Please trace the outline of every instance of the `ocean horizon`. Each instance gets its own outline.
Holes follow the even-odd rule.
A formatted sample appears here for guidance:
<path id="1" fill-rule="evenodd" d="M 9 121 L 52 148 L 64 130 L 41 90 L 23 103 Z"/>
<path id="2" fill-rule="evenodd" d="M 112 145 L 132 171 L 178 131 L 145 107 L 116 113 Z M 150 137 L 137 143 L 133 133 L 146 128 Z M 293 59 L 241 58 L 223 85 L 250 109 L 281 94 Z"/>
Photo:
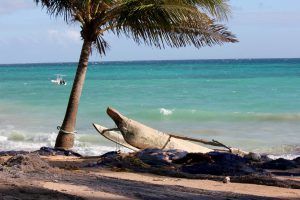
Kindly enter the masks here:
<path id="1" fill-rule="evenodd" d="M 300 155 L 300 139 L 299 135 L 300 127 L 300 58 L 285 59 L 226 59 L 180 60 L 130 61 L 112 61 L 90 62 L 79 108 L 75 149 L 84 155 L 96 155 L 119 148 L 114 144 L 101 137 L 92 126 L 93 122 L 109 127 L 115 127 L 112 121 L 105 113 L 107 107 L 112 106 L 127 116 L 159 130 L 187 136 L 208 139 L 215 139 L 228 145 L 246 150 L 292 158 Z M 60 125 L 63 119 L 77 63 L 71 62 L 60 63 L 0 64 L 0 72 L 2 76 L 0 83 L 0 150 L 35 150 L 42 146 L 53 146 L 57 132 L 56 127 Z M 68 84 L 64 86 L 52 85 L 51 80 L 56 78 L 54 74 L 63 74 Z"/>
<path id="2" fill-rule="evenodd" d="M 300 58 L 294 57 L 288 57 L 276 58 L 278 57 L 270 58 L 263 58 L 265 57 L 259 58 L 255 58 L 248 57 L 250 58 L 217 58 L 197 59 L 156 59 L 158 60 L 153 59 L 149 60 L 145 59 L 135 60 L 136 59 L 130 60 L 95 60 L 89 61 L 89 66 L 90 64 L 101 63 L 118 63 L 131 62 L 135 63 L 136 62 L 170 62 L 168 61 L 174 62 L 179 61 L 177 62 L 192 61 L 227 61 L 240 61 L 259 60 L 282 60 L 280 61 L 289 60 L 299 60 Z M 50 62 L 22 62 L 12 63 L 14 62 L 6 63 L 0 63 L 0 66 L 21 65 L 26 65 L 31 64 L 35 65 L 46 64 L 78 64 L 78 61 L 68 61 L 54 62 L 48 61 Z"/>

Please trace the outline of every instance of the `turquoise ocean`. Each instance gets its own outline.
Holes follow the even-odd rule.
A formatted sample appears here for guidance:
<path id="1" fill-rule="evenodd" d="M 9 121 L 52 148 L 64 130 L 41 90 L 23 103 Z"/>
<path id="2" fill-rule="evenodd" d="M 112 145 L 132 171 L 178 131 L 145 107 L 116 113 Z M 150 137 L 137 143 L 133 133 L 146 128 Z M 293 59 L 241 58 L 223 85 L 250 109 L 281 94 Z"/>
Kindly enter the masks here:
<path id="1" fill-rule="evenodd" d="M 291 158 L 300 155 L 300 59 L 249 59 L 245 60 L 200 60 L 166 61 L 103 62 L 99 63 L 90 63 L 79 108 L 75 150 L 87 155 L 96 155 L 119 148 L 99 135 L 91 125 L 95 122 L 110 128 L 115 127 L 112 121 L 106 114 L 106 108 L 110 106 L 115 108 L 127 116 L 159 130 L 198 138 L 215 139 L 228 145 L 247 150 Z M 73 79 L 76 69 L 76 63 L 50 63 L 46 64 L 22 64 L 0 65 L 0 150 L 35 150 L 42 146 L 53 146 L 57 132 L 56 127 L 60 125 L 63 119 Z M 56 78 L 54 74 L 63 74 L 68 84 L 64 87 L 53 84 L 51 80 Z"/>

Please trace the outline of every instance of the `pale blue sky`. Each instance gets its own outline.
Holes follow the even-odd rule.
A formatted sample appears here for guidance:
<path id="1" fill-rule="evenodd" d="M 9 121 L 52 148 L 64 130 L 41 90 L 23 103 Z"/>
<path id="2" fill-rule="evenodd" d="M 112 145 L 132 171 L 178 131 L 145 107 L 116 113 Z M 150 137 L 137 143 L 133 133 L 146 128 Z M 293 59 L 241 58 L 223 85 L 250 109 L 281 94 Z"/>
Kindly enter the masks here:
<path id="1" fill-rule="evenodd" d="M 92 56 L 91 60 L 96 61 L 107 60 L 105 61 L 118 60 L 149 60 L 180 59 L 209 59 L 240 58 L 300 58 L 300 0 L 229 0 L 232 7 L 232 15 L 228 22 L 224 22 L 228 26 L 230 30 L 236 34 L 240 41 L 238 44 L 227 44 L 222 46 L 206 47 L 199 50 L 191 47 L 186 48 L 161 50 L 145 46 L 137 46 L 130 40 L 123 38 L 118 38 L 112 35 L 106 35 L 106 39 L 110 42 L 111 49 L 108 51 L 106 56 L 102 58 L 95 53 Z M 81 45 L 78 26 L 76 24 L 68 25 L 61 19 L 50 18 L 45 11 L 35 5 L 32 0 L 0 0 L 0 63 L 21 63 L 44 62 L 77 62 L 79 56 Z"/>

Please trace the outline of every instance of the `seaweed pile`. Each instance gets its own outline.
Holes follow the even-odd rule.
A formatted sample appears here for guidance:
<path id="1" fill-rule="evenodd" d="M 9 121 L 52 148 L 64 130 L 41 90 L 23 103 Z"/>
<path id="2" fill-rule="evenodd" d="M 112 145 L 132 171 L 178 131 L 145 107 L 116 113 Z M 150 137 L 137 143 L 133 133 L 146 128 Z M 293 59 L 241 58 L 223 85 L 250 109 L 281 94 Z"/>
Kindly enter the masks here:
<path id="1" fill-rule="evenodd" d="M 231 182 L 251 183 L 258 184 L 300 189 L 300 181 L 284 180 L 279 180 L 276 176 L 280 172 L 286 175 L 299 176 L 300 174 L 300 157 L 291 161 L 283 159 L 272 160 L 266 157 L 262 157 L 259 159 L 252 159 L 228 153 L 218 152 L 212 152 L 204 154 L 200 153 L 188 153 L 184 151 L 177 150 L 146 149 L 141 151 L 132 153 L 109 152 L 101 156 L 100 160 L 96 163 L 91 164 L 87 167 L 99 167 L 108 168 L 119 171 L 126 171 L 151 173 L 168 176 L 197 179 L 208 179 L 212 180 L 223 181 L 226 177 L 230 177 Z"/>
<path id="2" fill-rule="evenodd" d="M 46 162 L 47 161 L 42 160 L 38 154 L 30 153 L 31 154 L 23 155 L 19 154 L 12 157 L 6 161 L 3 165 L 3 166 L 7 167 L 21 170 L 22 172 L 26 172 L 43 171 L 47 170 L 52 167 Z"/>

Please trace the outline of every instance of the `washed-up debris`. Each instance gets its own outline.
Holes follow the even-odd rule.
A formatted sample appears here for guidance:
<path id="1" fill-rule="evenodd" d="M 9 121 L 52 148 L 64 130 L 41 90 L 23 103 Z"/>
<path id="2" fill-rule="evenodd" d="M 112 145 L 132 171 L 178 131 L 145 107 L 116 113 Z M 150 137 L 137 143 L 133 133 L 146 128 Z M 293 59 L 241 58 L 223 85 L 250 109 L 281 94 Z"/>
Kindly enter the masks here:
<path id="1" fill-rule="evenodd" d="M 14 156 L 7 160 L 4 164 L 5 167 L 9 167 L 14 169 L 18 169 L 23 172 L 28 172 L 43 171 L 48 169 L 52 167 L 47 163 L 47 162 L 42 159 L 41 158 L 38 154 L 30 153 L 31 154 L 23 155 L 22 154 Z"/>
<path id="2" fill-rule="evenodd" d="M 54 156 L 56 155 L 69 156 L 81 157 L 83 156 L 78 153 L 70 150 L 59 149 L 48 147 L 41 147 L 40 150 L 34 152 L 37 153 L 40 155 L 47 156 L 51 155 Z"/>
<path id="3" fill-rule="evenodd" d="M 245 155 L 245 159 L 246 158 L 253 161 L 257 161 L 258 162 L 262 160 L 262 159 L 261 155 L 257 153 L 249 152 L 249 154 Z"/>
<path id="4" fill-rule="evenodd" d="M 300 167 L 300 164 L 298 160 L 300 160 L 300 156 L 299 158 L 292 160 L 288 160 L 281 158 L 267 162 L 266 162 L 262 164 L 262 168 L 267 169 L 271 169 L 284 170 L 293 169 L 299 167 Z"/>
<path id="5" fill-rule="evenodd" d="M 186 151 L 178 150 L 167 150 L 163 151 L 156 149 L 146 149 L 142 151 L 141 151 L 136 154 L 137 158 L 138 158 L 145 163 L 150 165 L 153 166 L 160 166 L 171 165 L 171 163 L 175 160 L 176 160 L 180 159 L 184 157 L 188 154 Z"/>
<path id="6" fill-rule="evenodd" d="M 226 176 L 228 177 L 226 177 L 223 179 L 223 183 L 226 183 L 224 184 L 229 183 L 230 183 L 230 177 Z"/>
<path id="7" fill-rule="evenodd" d="M 27 151 L 0 151 L 0 156 L 11 156 L 22 155 L 26 155 L 30 153 L 34 153 L 38 154 L 42 156 L 56 156 L 54 155 L 68 156 L 83 157 L 80 154 L 71 150 L 58 149 L 49 147 L 41 147 L 39 150 L 31 152 Z"/>
<path id="8" fill-rule="evenodd" d="M 106 167 L 120 171 L 127 171 L 151 173 L 168 176 L 187 178 L 192 178 L 207 179 L 220 181 L 233 182 L 251 183 L 275 186 L 296 188 L 300 189 L 300 182 L 294 181 L 285 181 L 279 180 L 273 177 L 271 172 L 264 168 L 267 163 L 273 161 L 253 161 L 253 159 L 249 159 L 228 153 L 212 152 L 206 154 L 198 153 L 189 153 L 179 150 L 146 149 L 139 152 L 129 153 L 110 152 L 102 156 L 98 162 L 89 167 Z M 299 165 L 293 167 L 296 167 L 300 169 Z M 230 177 L 229 180 L 225 177 Z"/>
<path id="9" fill-rule="evenodd" d="M 255 168 L 249 161 L 248 159 L 235 155 L 227 153 L 211 152 L 207 154 L 196 153 L 192 154 L 187 154 L 186 157 L 179 160 L 182 163 L 181 170 L 183 172 L 191 174 L 202 174 L 217 175 L 232 176 L 236 176 L 254 174 L 264 174 L 265 172 L 259 168 Z M 178 159 L 173 162 L 178 163 Z M 185 158 L 186 162 L 182 162 Z"/>
<path id="10" fill-rule="evenodd" d="M 24 155 L 30 153 L 29 151 L 0 151 L 0 156 L 9 156 Z"/>

